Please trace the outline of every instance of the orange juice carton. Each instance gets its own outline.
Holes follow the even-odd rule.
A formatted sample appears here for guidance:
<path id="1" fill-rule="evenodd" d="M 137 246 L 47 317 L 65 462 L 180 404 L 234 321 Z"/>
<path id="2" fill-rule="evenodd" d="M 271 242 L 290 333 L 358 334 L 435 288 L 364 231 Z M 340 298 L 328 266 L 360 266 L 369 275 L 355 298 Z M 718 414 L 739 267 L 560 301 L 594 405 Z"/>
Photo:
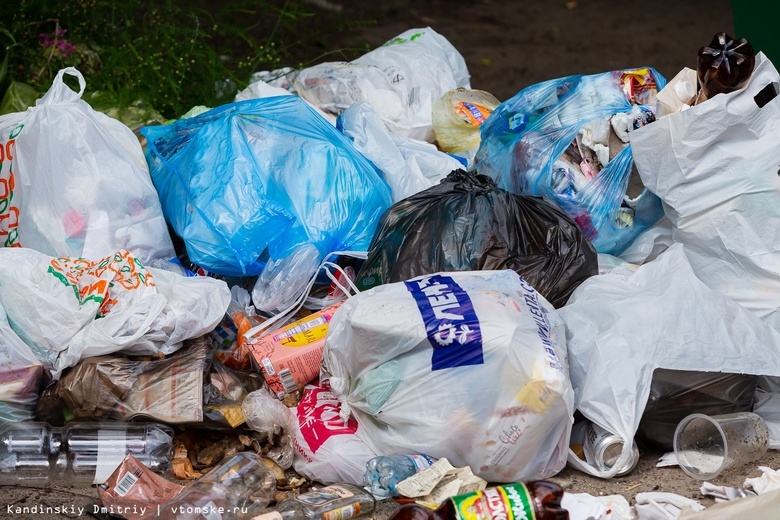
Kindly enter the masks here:
<path id="1" fill-rule="evenodd" d="M 255 364 L 262 373 L 271 390 L 281 399 L 287 394 L 292 394 L 318 377 L 326 338 L 331 318 L 342 302 L 335 304 L 287 325 L 255 337 L 248 334 L 246 338 Z"/>

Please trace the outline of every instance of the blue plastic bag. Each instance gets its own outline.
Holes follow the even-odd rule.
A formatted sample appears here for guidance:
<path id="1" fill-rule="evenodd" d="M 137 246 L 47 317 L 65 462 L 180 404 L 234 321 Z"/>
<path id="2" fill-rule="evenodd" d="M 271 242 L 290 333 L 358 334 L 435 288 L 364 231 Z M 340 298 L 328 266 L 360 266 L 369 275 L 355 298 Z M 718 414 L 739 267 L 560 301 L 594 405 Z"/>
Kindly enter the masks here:
<path id="1" fill-rule="evenodd" d="M 259 274 L 270 266 L 283 266 L 286 272 L 274 273 L 304 286 L 324 256 L 333 251 L 367 249 L 379 218 L 391 202 L 389 188 L 371 163 L 355 150 L 346 138 L 302 100 L 292 95 L 243 101 L 222 106 L 192 118 L 180 120 L 170 125 L 146 127 L 140 132 L 148 139 L 147 157 L 153 182 L 158 191 L 166 219 L 185 243 L 189 257 L 195 263 L 213 273 L 228 276 L 250 276 Z M 299 256 L 305 250 L 308 262 L 283 262 L 288 257 Z"/>
<path id="2" fill-rule="evenodd" d="M 598 252 L 617 255 L 631 243 L 638 234 L 652 225 L 664 215 L 660 199 L 640 185 L 636 190 L 632 178 L 633 162 L 630 145 L 626 145 L 628 131 L 655 120 L 655 95 L 667 82 L 658 72 L 649 68 L 627 69 L 586 76 L 578 75 L 548 81 L 528 87 L 498 107 L 481 127 L 481 144 L 475 160 L 475 171 L 493 177 L 499 186 L 509 191 L 547 197 L 556 202 L 579 226 Z M 627 195 L 631 179 L 633 191 L 642 191 L 632 198 Z"/>

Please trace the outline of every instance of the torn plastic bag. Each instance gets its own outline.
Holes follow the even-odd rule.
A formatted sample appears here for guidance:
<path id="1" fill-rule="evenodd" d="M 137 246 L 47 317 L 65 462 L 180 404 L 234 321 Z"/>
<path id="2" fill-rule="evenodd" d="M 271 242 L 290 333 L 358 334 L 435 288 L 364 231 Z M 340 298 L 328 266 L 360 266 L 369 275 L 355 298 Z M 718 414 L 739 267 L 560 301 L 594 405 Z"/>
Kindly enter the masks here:
<path id="1" fill-rule="evenodd" d="M 148 139 L 147 157 L 166 217 L 178 235 L 184 240 L 189 258 L 197 265 L 218 275 L 249 276 L 261 274 L 252 297 L 257 310 L 271 312 L 286 308 L 301 292 L 324 256 L 333 250 L 366 250 L 380 215 L 390 204 L 389 188 L 369 161 L 354 149 L 349 141 L 302 100 L 292 95 L 244 101 L 221 106 L 198 116 L 164 126 L 146 127 L 141 131 Z"/>
<path id="2" fill-rule="evenodd" d="M 18 336 L 12 329 L 7 320 L 5 311 L 0 305 L 0 424 L 8 422 L 17 422 L 35 419 L 34 412 L 41 388 L 46 378 L 45 370 L 41 362 L 35 356 L 31 350 Z"/>
<path id="3" fill-rule="evenodd" d="M 231 372 L 215 359 L 207 335 L 192 340 L 188 340 L 184 348 L 168 358 L 142 361 L 118 355 L 91 357 L 65 372 L 61 379 L 45 389 L 37 406 L 38 417 L 54 425 L 62 424 L 65 415 L 76 419 L 122 421 L 146 419 L 169 424 L 196 425 L 200 428 L 229 429 L 241 425 L 244 421 L 242 402 L 248 393 L 258 388 L 262 383 L 261 376 Z"/>
<path id="4" fill-rule="evenodd" d="M 130 129 L 120 122 L 94 110 L 81 97 L 85 88 L 85 79 L 76 69 L 69 67 L 59 72 L 48 92 L 26 111 L 0 117 L 0 245 L 28 247 L 52 256 L 101 258 L 125 248 L 144 263 L 157 258 L 172 259 L 175 255 L 156 190 L 152 183 L 139 141 Z M 65 73 L 77 77 L 81 89 L 75 93 L 63 81 Z"/>
<path id="5" fill-rule="evenodd" d="M 469 75 L 465 60 L 446 38 L 428 27 L 407 30 L 383 45 L 350 62 L 330 62 L 320 64 L 301 70 L 294 81 L 293 86 L 298 95 L 327 112 L 337 115 L 356 103 L 365 101 L 373 108 L 391 131 L 403 136 L 433 143 L 432 112 L 434 103 L 447 92 L 459 87 L 470 88 Z"/>
<path id="6" fill-rule="evenodd" d="M 703 372 L 718 372 L 724 370 L 733 373 L 777 376 L 780 372 L 780 334 L 748 310 L 709 288 L 695 276 L 681 244 L 675 244 L 653 261 L 642 265 L 632 274 L 608 274 L 591 277 L 576 290 L 565 307 L 558 310 L 565 322 L 570 374 L 576 398 L 575 405 L 584 416 L 603 428 L 620 436 L 624 442 L 624 450 L 611 472 L 601 472 L 587 464 L 570 451 L 569 464 L 596 477 L 611 477 L 629 460 L 632 443 L 650 394 L 653 371 L 659 368 Z"/>
<path id="7" fill-rule="evenodd" d="M 264 386 L 248 394 L 241 404 L 246 423 L 249 428 L 266 436 L 273 441 L 269 443 L 275 446 L 266 454 L 284 470 L 288 469 L 292 466 L 294 453 L 293 446 L 293 440 L 296 434 L 297 422 L 293 413 L 284 403 L 273 396 Z"/>
<path id="8" fill-rule="evenodd" d="M 752 410 L 759 376 L 747 374 L 721 373 L 711 373 L 679 370 L 655 369 L 651 383 L 649 396 L 636 433 L 637 440 L 650 447 L 667 452 L 674 451 L 673 440 L 675 431 L 679 423 L 690 414 L 699 413 L 712 416 Z M 728 371 L 728 367 L 723 366 L 724 370 Z"/>
<path id="9" fill-rule="evenodd" d="M 338 398 L 327 385 L 317 386 L 308 384 L 295 410 L 298 425 L 295 440 L 294 469 L 300 474 L 318 482 L 328 483 L 347 482 L 362 486 L 367 462 L 378 455 L 357 436 L 359 426 L 355 418 L 341 419 L 340 414 L 340 404 Z"/>
<path id="10" fill-rule="evenodd" d="M 475 161 L 476 170 L 495 179 L 499 186 L 512 192 L 543 196 L 555 201 L 579 226 L 600 253 L 619 254 L 641 232 L 664 215 L 660 200 L 642 186 L 634 168 L 629 136 L 634 129 L 655 120 L 656 91 L 665 85 L 665 79 L 656 70 L 649 68 L 627 69 L 586 76 L 578 75 L 543 82 L 526 88 L 498 107 L 481 127 L 481 143 Z"/>
<path id="11" fill-rule="evenodd" d="M 373 109 L 366 103 L 361 102 L 351 106 L 338 117 L 337 128 L 352 140 L 353 145 L 381 171 L 384 179 L 391 188 L 392 200 L 396 202 L 439 183 L 450 171 L 463 167 L 459 160 L 439 151 L 435 146 L 428 143 L 403 137 L 390 132 Z"/>
<path id="12" fill-rule="evenodd" d="M 321 380 L 327 380 L 341 402 L 341 420 L 354 416 L 359 426 L 357 434 L 376 453 L 385 455 L 423 453 L 435 458 L 445 457 L 456 467 L 470 466 L 476 475 L 490 482 L 516 482 L 553 476 L 565 466 L 573 412 L 573 396 L 566 365 L 565 331 L 555 309 L 513 270 L 440 273 L 380 286 L 347 299 L 332 318 L 325 348 Z"/>
<path id="13" fill-rule="evenodd" d="M 54 379 L 58 379 L 63 369 L 74 366 L 80 359 L 122 351 L 128 354 L 157 356 L 174 352 L 181 347 L 184 340 L 206 334 L 220 322 L 230 301 L 230 293 L 225 282 L 205 277 L 185 277 L 166 270 L 147 268 L 128 251 L 119 251 L 105 258 L 93 260 L 66 257 L 54 258 L 29 248 L 0 248 L 0 303 L 5 309 L 12 328 L 51 372 Z"/>
<path id="14" fill-rule="evenodd" d="M 574 222 L 554 204 L 537 197 L 513 194 L 499 188 L 490 178 L 456 169 L 443 182 L 393 205 L 383 216 L 369 250 L 369 255 L 358 275 L 356 285 L 362 290 L 385 283 L 396 282 L 441 271 L 492 270 L 513 269 L 526 280 L 556 308 L 563 305 L 576 287 L 587 278 L 598 273 L 597 254 Z"/>
<path id="15" fill-rule="evenodd" d="M 780 74 L 762 52 L 756 56 L 754 73 L 747 87 L 735 92 L 718 95 L 687 110 L 665 116 L 654 123 L 632 133 L 632 145 L 639 173 L 645 185 L 663 200 L 666 214 L 672 222 L 674 241 L 685 244 L 686 252 L 696 276 L 710 287 L 749 309 L 780 331 L 780 211 L 777 203 L 780 198 L 780 182 L 777 174 L 780 163 L 780 103 L 776 98 L 760 108 L 755 99 L 765 89 L 778 89 Z"/>

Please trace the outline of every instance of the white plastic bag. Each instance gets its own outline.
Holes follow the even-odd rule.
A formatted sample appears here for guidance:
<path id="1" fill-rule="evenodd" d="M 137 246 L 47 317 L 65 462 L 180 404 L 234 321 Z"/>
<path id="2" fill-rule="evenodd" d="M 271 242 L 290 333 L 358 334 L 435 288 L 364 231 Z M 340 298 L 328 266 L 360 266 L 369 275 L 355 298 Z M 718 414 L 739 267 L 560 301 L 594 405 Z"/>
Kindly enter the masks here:
<path id="1" fill-rule="evenodd" d="M 326 483 L 347 482 L 362 486 L 367 461 L 377 456 L 356 434 L 359 427 L 353 417 L 344 422 L 339 413 L 340 404 L 336 395 L 325 386 L 308 385 L 304 388 L 304 393 L 295 410 L 298 426 L 295 439 L 294 469 L 300 474 L 318 482 Z"/>
<path id="2" fill-rule="evenodd" d="M 130 252 L 122 251 L 95 261 L 78 258 L 54 258 L 29 248 L 0 248 L 0 303 L 5 308 L 12 327 L 52 373 L 53 379 L 58 379 L 63 369 L 73 366 L 81 359 L 120 351 L 136 355 L 170 354 L 182 346 L 182 341 L 208 333 L 220 322 L 230 301 L 230 292 L 225 282 L 207 277 L 185 277 L 166 270 L 146 268 Z"/>
<path id="3" fill-rule="evenodd" d="M 415 278 L 410 281 L 379 286 L 348 299 L 331 319 L 323 360 L 323 376 L 342 402 L 342 420 L 353 414 L 360 427 L 357 433 L 374 452 L 382 454 L 423 454 L 437 458 L 445 457 L 456 467 L 470 466 L 476 475 L 492 482 L 513 482 L 552 476 L 564 467 L 572 423 L 572 390 L 567 374 L 563 325 L 554 308 L 516 273 L 510 270 L 439 273 Z"/>
<path id="4" fill-rule="evenodd" d="M 394 203 L 437 184 L 451 172 L 464 166 L 460 161 L 440 151 L 434 146 L 425 142 L 403 137 L 390 132 L 373 109 L 366 103 L 361 102 L 351 106 L 339 116 L 337 127 L 341 132 L 351 139 L 354 147 L 370 160 L 382 173 L 391 190 L 392 199 Z"/>
<path id="5" fill-rule="evenodd" d="M 753 97 L 766 87 L 780 82 L 780 75 L 768 59 L 759 52 L 750 82 L 745 89 L 727 94 L 720 94 L 687 110 L 671 114 L 631 133 L 631 144 L 636 165 L 645 186 L 661 198 L 667 215 L 672 222 L 674 241 L 685 244 L 686 252 L 696 276 L 709 286 L 746 307 L 780 331 L 780 178 L 777 173 L 780 162 L 780 99 L 774 99 L 760 109 Z"/>
<path id="6" fill-rule="evenodd" d="M 35 407 L 38 400 L 40 388 L 44 378 L 44 367 L 31 350 L 18 336 L 11 328 L 7 320 L 5 311 L 0 305 L 0 424 L 35 419 Z"/>
<path id="7" fill-rule="evenodd" d="M 780 373 L 780 334 L 746 309 L 708 287 L 695 276 L 681 244 L 675 244 L 653 261 L 641 266 L 633 273 L 619 272 L 591 277 L 576 289 L 566 305 L 558 311 L 566 323 L 566 335 L 571 380 L 576 398 L 575 405 L 588 419 L 624 439 L 624 451 L 611 472 L 602 472 L 587 464 L 570 451 L 569 464 L 594 476 L 611 477 L 625 464 L 631 454 L 631 446 L 649 395 L 653 371 L 657 368 L 706 372 L 727 372 L 775 376 Z"/>
<path id="8" fill-rule="evenodd" d="M 459 87 L 470 88 L 468 69 L 464 59 L 446 38 L 429 28 L 409 29 L 378 48 L 350 62 L 333 62 L 323 63 L 300 71 L 294 82 L 294 88 L 301 97 L 327 112 L 338 115 L 354 103 L 365 101 L 375 110 L 392 131 L 404 136 L 429 142 L 433 142 L 432 115 L 433 105 L 444 93 Z"/>
<path id="9" fill-rule="evenodd" d="M 0 158 L 0 237 L 5 238 L 0 245 L 29 247 L 53 256 L 101 258 L 121 249 L 129 250 L 144 263 L 155 258 L 171 259 L 175 254 L 156 191 L 152 184 L 140 144 L 132 131 L 120 122 L 94 110 L 81 99 L 85 86 L 84 78 L 75 68 L 69 67 L 59 72 L 48 92 L 24 113 L 0 116 L 0 147 L 5 151 Z M 80 87 L 79 93 L 72 91 L 63 81 L 64 74 L 77 76 Z"/>

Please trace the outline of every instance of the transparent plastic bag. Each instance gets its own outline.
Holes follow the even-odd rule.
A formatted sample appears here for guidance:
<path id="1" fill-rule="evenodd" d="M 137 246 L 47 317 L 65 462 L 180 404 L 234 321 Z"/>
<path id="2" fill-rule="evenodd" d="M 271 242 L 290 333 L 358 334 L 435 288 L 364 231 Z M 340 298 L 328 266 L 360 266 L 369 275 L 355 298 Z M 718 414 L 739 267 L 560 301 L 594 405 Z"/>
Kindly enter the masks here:
<path id="1" fill-rule="evenodd" d="M 25 421 L 35 419 L 35 408 L 41 387 L 45 379 L 45 371 L 43 365 L 35 356 L 31 350 L 10 327 L 4 309 L 0 305 L 0 423 Z"/>
<path id="2" fill-rule="evenodd" d="M 619 254 L 641 232 L 663 216 L 660 199 L 642 186 L 635 171 L 629 139 L 630 132 L 655 120 L 656 92 L 665 86 L 665 78 L 652 68 L 620 70 L 587 76 L 575 75 L 530 86 L 499 106 L 481 127 L 482 140 L 474 162 L 477 172 L 493 177 L 501 187 L 513 192 L 545 196 L 555 201 L 579 226 L 600 253 Z"/>
<path id="3" fill-rule="evenodd" d="M 481 139 L 479 128 L 484 122 L 500 104 L 499 100 L 491 94 L 485 91 L 460 88 L 448 92 L 434 103 L 432 116 L 434 132 L 438 146 L 443 151 L 460 155 L 473 155 L 479 147 Z"/>

